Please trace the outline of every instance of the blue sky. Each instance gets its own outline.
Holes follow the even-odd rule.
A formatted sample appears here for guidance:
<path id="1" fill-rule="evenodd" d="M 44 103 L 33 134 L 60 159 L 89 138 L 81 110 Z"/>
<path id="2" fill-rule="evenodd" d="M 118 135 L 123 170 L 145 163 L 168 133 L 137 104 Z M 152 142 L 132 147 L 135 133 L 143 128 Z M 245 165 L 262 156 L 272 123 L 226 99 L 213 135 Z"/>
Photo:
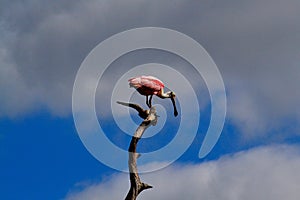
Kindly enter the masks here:
<path id="1" fill-rule="evenodd" d="M 145 106 L 143 97 L 128 87 L 126 82 L 121 82 L 119 87 L 126 86 L 126 90 L 113 94 L 114 87 L 124 74 L 134 73 L 134 67 L 143 65 L 141 72 L 159 76 L 165 83 L 168 88 L 173 88 L 178 95 L 178 108 L 184 108 L 177 119 L 172 116 L 171 100 L 162 100 L 154 97 L 153 102 L 159 107 L 160 123 L 157 128 L 151 127 L 145 132 L 145 136 L 158 132 L 154 137 L 142 139 L 138 149 L 143 152 L 158 150 L 173 140 L 180 124 L 180 116 L 193 123 L 198 113 L 196 107 L 188 106 L 190 95 L 187 87 L 174 79 L 170 72 L 177 72 L 185 78 L 195 92 L 200 112 L 199 127 L 191 144 L 182 156 L 169 166 L 164 169 L 141 175 L 142 180 L 155 186 L 152 190 L 144 191 L 139 199 L 183 199 L 182 194 L 187 192 L 190 199 L 295 199 L 299 198 L 300 136 L 299 84 L 300 78 L 300 33 L 298 23 L 300 19 L 300 2 L 295 0 L 218 1 L 120 1 L 49 1 L 4 1 L 0 9 L 0 191 L 0 199 L 92 199 L 119 199 L 125 196 L 129 187 L 127 174 L 111 168 L 98 161 L 82 143 L 76 129 L 72 113 L 72 90 L 76 75 L 84 59 L 100 42 L 115 34 L 129 29 L 148 26 L 169 28 L 183 33 L 194 39 L 204 47 L 217 65 L 224 82 L 227 98 L 227 114 L 222 134 L 211 152 L 203 159 L 198 159 L 198 153 L 209 125 L 211 114 L 211 104 L 209 94 L 203 78 L 187 61 L 169 52 L 147 49 L 128 53 L 115 60 L 106 70 L 96 90 L 96 110 L 98 119 L 107 137 L 116 145 L 126 150 L 131 139 L 123 129 L 134 130 L 141 120 L 135 116 L 135 112 L 129 111 L 136 126 L 120 127 L 116 120 L 126 120 L 126 108 L 111 102 L 116 96 L 124 100 L 130 96 L 130 100 Z M 157 63 L 162 64 L 152 68 L 142 64 Z M 152 161 L 150 167 L 157 168 L 161 163 Z M 185 185 L 190 185 L 189 190 L 185 190 Z M 112 157 L 108 152 L 100 152 Z M 172 183 L 174 187 L 167 187 Z M 117 116 L 114 121 L 113 114 Z"/>

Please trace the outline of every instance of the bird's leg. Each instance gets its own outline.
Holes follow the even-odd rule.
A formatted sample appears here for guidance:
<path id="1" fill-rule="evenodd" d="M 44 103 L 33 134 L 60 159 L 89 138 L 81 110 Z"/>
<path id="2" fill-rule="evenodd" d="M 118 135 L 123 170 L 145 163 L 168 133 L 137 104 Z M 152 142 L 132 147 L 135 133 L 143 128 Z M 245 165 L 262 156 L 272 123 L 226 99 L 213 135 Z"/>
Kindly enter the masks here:
<path id="1" fill-rule="evenodd" d="M 152 99 L 153 95 L 150 95 L 149 104 L 149 108 L 153 107 L 152 106 Z"/>
<path id="2" fill-rule="evenodd" d="M 146 105 L 150 108 L 148 99 L 148 95 L 146 95 Z"/>

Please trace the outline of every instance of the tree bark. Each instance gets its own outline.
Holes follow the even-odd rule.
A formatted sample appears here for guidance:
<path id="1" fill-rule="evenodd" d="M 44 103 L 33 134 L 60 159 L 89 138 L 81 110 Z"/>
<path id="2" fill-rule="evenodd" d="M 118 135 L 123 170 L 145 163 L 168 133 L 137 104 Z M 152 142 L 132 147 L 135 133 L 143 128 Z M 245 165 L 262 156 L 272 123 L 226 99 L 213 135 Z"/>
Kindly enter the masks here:
<path id="1" fill-rule="evenodd" d="M 137 163 L 137 158 L 138 158 L 140 154 L 136 153 L 136 148 L 139 140 L 142 136 L 145 130 L 151 125 L 155 126 L 157 122 L 157 118 L 156 111 L 155 107 L 151 107 L 151 109 L 150 110 L 146 110 L 142 109 L 139 105 L 130 103 L 116 102 L 122 105 L 131 107 L 135 109 L 139 112 L 139 116 L 143 118 L 144 120 L 139 126 L 135 132 L 134 136 L 132 137 L 128 151 L 129 155 L 128 164 L 130 175 L 129 173 L 130 183 L 130 188 L 125 200 L 136 200 L 137 196 L 144 190 L 147 189 L 152 188 L 152 186 L 145 183 L 141 182 L 140 178 L 138 174 Z"/>

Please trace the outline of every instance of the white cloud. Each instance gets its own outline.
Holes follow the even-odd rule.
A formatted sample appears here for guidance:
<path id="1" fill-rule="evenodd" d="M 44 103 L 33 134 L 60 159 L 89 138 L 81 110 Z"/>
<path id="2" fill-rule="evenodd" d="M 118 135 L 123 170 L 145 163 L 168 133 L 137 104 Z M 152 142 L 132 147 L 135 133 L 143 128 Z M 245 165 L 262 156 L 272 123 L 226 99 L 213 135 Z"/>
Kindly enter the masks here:
<path id="1" fill-rule="evenodd" d="M 35 104 L 37 100 L 36 99 L 36 95 L 35 91 L 27 87 L 21 75 L 13 65 L 9 61 L 7 57 L 7 53 L 6 49 L 0 47 L 0 89 L 1 93 L 0 104 L 0 117 L 4 115 L 11 117 L 16 115 L 17 113 L 31 111 L 37 109 L 38 105 Z"/>
<path id="2" fill-rule="evenodd" d="M 300 194 L 300 174 L 298 173 L 300 166 L 300 153 L 299 148 L 288 146 L 270 146 L 253 149 L 228 156 L 225 156 L 216 161 L 211 161 L 200 164 L 175 166 L 166 168 L 157 172 L 141 175 L 141 179 L 145 182 L 154 186 L 154 188 L 149 190 L 143 191 L 140 195 L 140 199 L 149 200 L 155 199 L 176 200 L 188 199 L 195 200 L 201 199 L 222 200 L 241 200 L 239 199 L 250 200 L 254 199 L 261 200 L 280 200 L 284 199 L 295 200 L 299 198 Z M 98 199 L 123 199 L 125 196 L 129 187 L 128 179 L 127 175 L 122 174 L 112 177 L 109 181 L 105 181 L 99 184 L 94 184 L 86 187 L 81 191 L 72 191 L 66 196 L 65 200 L 74 200 L 85 199 L 89 200 Z"/>

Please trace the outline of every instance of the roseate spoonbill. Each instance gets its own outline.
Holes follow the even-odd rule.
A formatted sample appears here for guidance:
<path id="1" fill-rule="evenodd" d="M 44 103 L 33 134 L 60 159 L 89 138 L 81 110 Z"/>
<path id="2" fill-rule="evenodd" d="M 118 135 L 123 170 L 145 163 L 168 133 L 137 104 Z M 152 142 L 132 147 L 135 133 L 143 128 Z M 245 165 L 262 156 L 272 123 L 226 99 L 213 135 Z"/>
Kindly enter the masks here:
<path id="1" fill-rule="evenodd" d="M 129 81 L 129 85 L 130 87 L 134 87 L 140 94 L 146 96 L 146 103 L 149 108 L 151 108 L 152 104 L 151 103 L 153 95 L 155 95 L 161 98 L 170 98 L 172 102 L 174 110 L 174 116 L 177 116 L 178 114 L 176 107 L 175 100 L 175 93 L 171 91 L 164 93 L 164 84 L 162 81 L 155 77 L 151 76 L 138 76 L 140 77 L 135 77 L 128 80 Z M 150 96 L 150 99 L 148 99 L 148 96 Z"/>

